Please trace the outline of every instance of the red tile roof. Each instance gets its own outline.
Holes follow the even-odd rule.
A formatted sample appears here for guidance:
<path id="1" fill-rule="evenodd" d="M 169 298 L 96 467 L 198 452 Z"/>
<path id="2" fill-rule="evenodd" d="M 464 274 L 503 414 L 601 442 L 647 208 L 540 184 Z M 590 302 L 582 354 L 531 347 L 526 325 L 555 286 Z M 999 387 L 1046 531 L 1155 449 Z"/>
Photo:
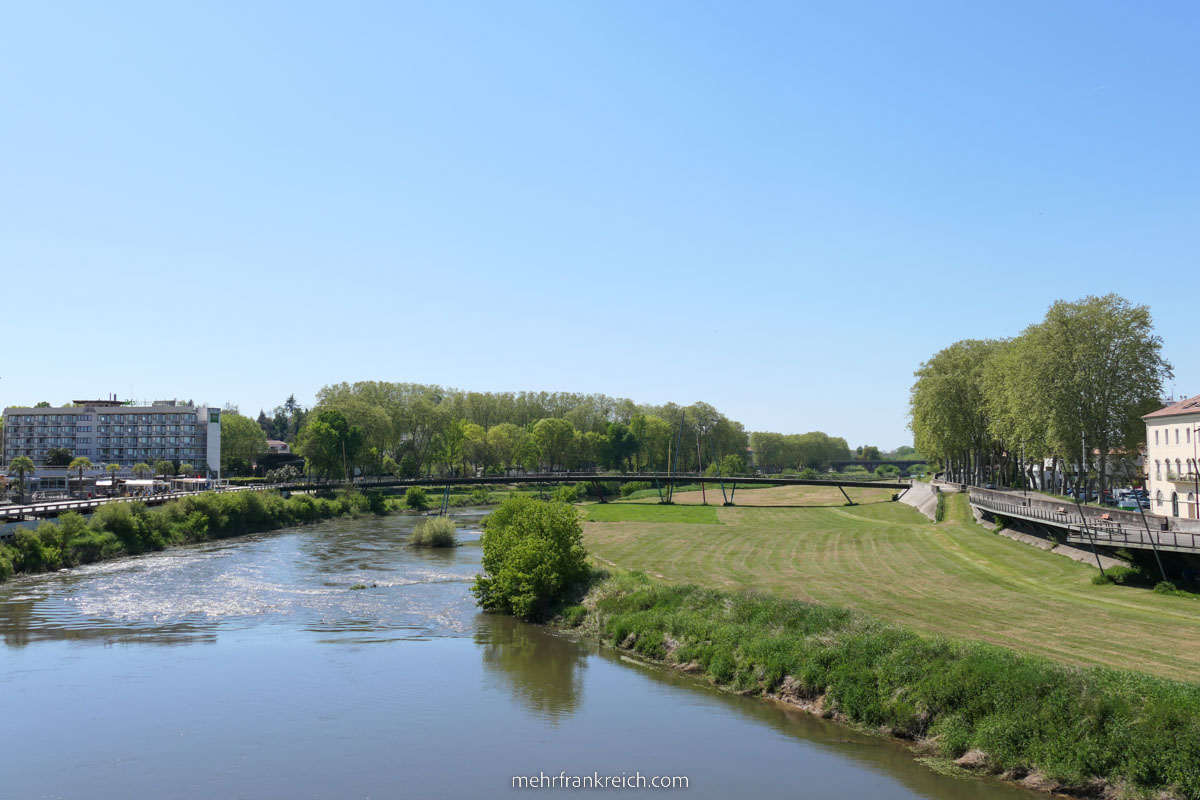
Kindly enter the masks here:
<path id="1" fill-rule="evenodd" d="M 1151 413 L 1144 416 L 1143 419 L 1174 416 L 1200 413 L 1200 394 L 1192 397 L 1181 400 L 1171 405 Z"/>

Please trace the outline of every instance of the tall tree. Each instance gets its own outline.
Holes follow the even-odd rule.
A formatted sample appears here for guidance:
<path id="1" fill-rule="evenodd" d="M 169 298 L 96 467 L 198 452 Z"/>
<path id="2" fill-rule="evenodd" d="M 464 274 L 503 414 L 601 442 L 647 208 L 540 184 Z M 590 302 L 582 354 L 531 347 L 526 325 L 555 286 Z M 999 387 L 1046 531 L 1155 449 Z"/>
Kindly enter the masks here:
<path id="1" fill-rule="evenodd" d="M 575 430 L 571 423 L 564 419 L 552 418 L 545 418 L 538 421 L 534 426 L 532 432 L 533 441 L 538 447 L 543 458 L 551 469 L 565 464 L 569 449 L 572 444 Z"/>
<path id="2" fill-rule="evenodd" d="M 221 460 L 223 470 L 227 472 L 239 462 L 250 463 L 260 454 L 267 452 L 267 439 L 266 434 L 256 421 L 235 412 L 225 411 L 221 416 Z"/>
<path id="3" fill-rule="evenodd" d="M 26 491 L 26 476 L 35 471 L 35 466 L 33 460 L 26 456 L 17 456 L 10 460 L 8 467 L 8 474 L 11 476 L 16 475 L 19 489 L 19 496 L 22 502 Z"/>
<path id="4" fill-rule="evenodd" d="M 356 465 L 360 450 L 363 446 L 363 438 L 361 430 L 349 424 L 344 414 L 339 411 L 327 409 L 317 409 L 310 417 L 297 439 L 297 452 L 305 458 L 309 470 L 323 477 L 341 476 L 348 479 L 350 468 Z"/>
<path id="5" fill-rule="evenodd" d="M 78 491 L 82 494 L 83 486 L 83 473 L 85 469 L 90 469 L 93 465 L 89 458 L 85 456 L 77 456 L 69 463 L 69 469 L 78 470 Z"/>

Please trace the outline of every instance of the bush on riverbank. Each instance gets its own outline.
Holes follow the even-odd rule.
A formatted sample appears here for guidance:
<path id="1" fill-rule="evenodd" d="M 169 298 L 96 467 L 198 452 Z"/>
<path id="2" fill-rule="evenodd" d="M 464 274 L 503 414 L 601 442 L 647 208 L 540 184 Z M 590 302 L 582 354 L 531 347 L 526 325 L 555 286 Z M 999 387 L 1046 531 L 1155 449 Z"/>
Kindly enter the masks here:
<path id="1" fill-rule="evenodd" d="M 248 491 L 223 493 L 207 492 L 174 500 L 152 510 L 142 503 L 111 503 L 99 507 L 88 520 L 73 511 L 60 516 L 56 522 L 43 522 L 35 529 L 19 528 L 12 544 L 0 545 L 0 581 L 15 573 L 36 573 L 155 550 L 186 543 L 281 528 L 346 515 L 366 514 L 374 510 L 371 498 L 354 491 L 340 491 L 329 496 L 294 495 L 286 499 L 277 493 Z"/>
<path id="2" fill-rule="evenodd" d="M 456 524 L 447 517 L 431 517 L 418 522 L 410 535 L 408 542 L 410 546 L 443 548 L 456 546 Z"/>
<path id="3" fill-rule="evenodd" d="M 774 695 L 904 738 L 922 740 L 940 756 L 957 759 L 972 753 L 964 762 L 1016 780 L 1028 776 L 1041 787 L 1099 793 L 1098 781 L 1134 789 L 1139 794 L 1166 793 L 1200 799 L 1200 687 L 1130 672 L 1075 668 L 993 646 L 925 637 L 848 610 L 759 595 L 730 593 L 655 583 L 637 573 L 608 579 L 593 589 L 583 604 L 566 609 L 564 619 L 621 648 L 695 672 L 739 693 Z"/>
<path id="4" fill-rule="evenodd" d="M 524 619 L 540 619 L 572 588 L 582 583 L 588 576 L 587 554 L 582 545 L 582 525 L 577 511 L 566 502 L 537 500 L 526 496 L 516 496 L 505 500 L 484 523 L 482 566 L 486 574 L 477 575 L 471 590 L 480 606 L 486 609 L 502 611 Z"/>

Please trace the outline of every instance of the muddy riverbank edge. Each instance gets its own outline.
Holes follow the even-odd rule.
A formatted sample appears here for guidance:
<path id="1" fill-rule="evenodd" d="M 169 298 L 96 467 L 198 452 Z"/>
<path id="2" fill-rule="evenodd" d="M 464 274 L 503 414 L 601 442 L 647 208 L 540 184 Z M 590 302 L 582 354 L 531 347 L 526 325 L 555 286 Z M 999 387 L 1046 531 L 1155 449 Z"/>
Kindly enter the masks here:
<path id="1" fill-rule="evenodd" d="M 547 624 L 708 682 L 723 690 L 781 703 L 872 733 L 904 740 L 932 769 L 1007 781 L 1035 791 L 1083 797 L 1200 800 L 1200 686 L 1129 672 L 1072 666 L 986 644 L 927 637 L 849 610 L 750 593 L 733 593 L 662 583 L 640 573 L 616 573 L 600 575 L 578 603 L 564 607 Z"/>

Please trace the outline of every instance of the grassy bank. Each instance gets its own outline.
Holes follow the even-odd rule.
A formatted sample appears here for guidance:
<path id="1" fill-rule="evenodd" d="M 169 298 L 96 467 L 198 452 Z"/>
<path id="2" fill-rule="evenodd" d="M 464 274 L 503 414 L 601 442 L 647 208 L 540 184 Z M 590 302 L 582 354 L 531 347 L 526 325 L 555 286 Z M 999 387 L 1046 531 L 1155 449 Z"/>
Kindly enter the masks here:
<path id="1" fill-rule="evenodd" d="M 210 492 L 174 500 L 153 509 L 139 503 L 117 503 L 100 506 L 89 520 L 74 512 L 63 514 L 55 522 L 45 521 L 34 529 L 20 528 L 11 543 L 0 545 L 0 582 L 14 574 L 43 572 L 210 539 L 230 537 L 315 522 L 340 516 L 384 512 L 382 496 L 341 491 L 330 498 L 296 494 L 286 499 L 275 492 L 243 492 L 216 493 Z"/>
<path id="2" fill-rule="evenodd" d="M 822 713 L 921 743 L 927 751 L 967 768 L 998 774 L 1033 788 L 1097 794 L 1110 787 L 1146 797 L 1165 791 L 1186 798 L 1200 798 L 1200 687 L 1129 672 L 1067 666 L 1044 658 L 983 644 L 926 636 L 856 611 L 773 596 L 668 584 L 625 572 L 595 585 L 582 604 L 568 607 L 560 621 L 618 647 L 707 678 L 738 693 L 775 696 Z"/>
<path id="3" fill-rule="evenodd" d="M 1096 568 L 992 534 L 972 521 L 963 495 L 950 495 L 945 522 L 933 524 L 909 506 L 885 501 L 891 493 L 879 490 L 847 490 L 859 505 L 848 507 L 837 488 L 783 487 L 752 492 L 737 507 L 712 509 L 721 525 L 697 524 L 669 518 L 673 510 L 687 506 L 664 506 L 657 521 L 584 522 L 584 543 L 593 556 L 619 568 L 642 571 L 676 583 L 730 590 L 750 589 L 789 598 L 852 608 L 923 633 L 983 641 L 1073 664 L 1140 670 L 1163 677 L 1189 681 L 1200 675 L 1200 609 L 1194 599 L 1153 594 L 1137 588 L 1090 583 Z"/>

